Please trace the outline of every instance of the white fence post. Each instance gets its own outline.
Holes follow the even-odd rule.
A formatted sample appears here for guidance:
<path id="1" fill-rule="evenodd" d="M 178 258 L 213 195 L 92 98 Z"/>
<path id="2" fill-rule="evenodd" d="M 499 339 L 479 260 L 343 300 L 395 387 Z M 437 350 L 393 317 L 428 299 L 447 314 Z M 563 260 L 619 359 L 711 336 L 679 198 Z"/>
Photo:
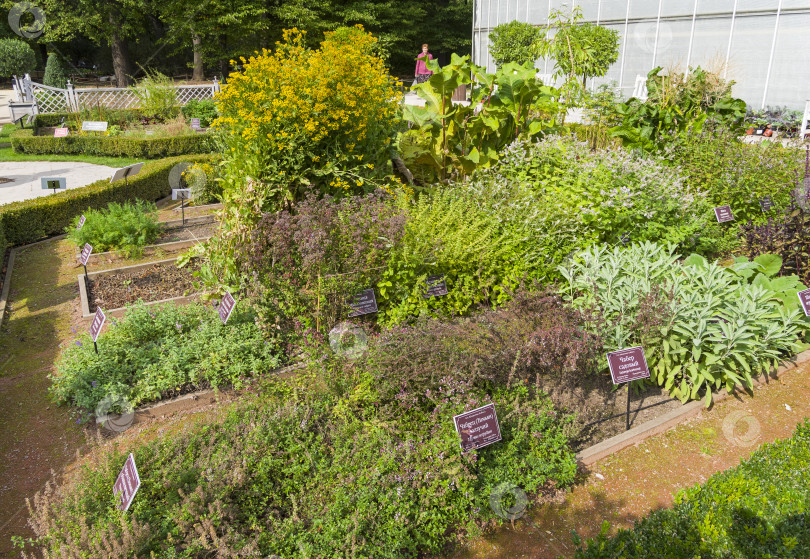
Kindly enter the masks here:
<path id="1" fill-rule="evenodd" d="M 810 119 L 810 100 L 807 100 L 802 120 L 801 129 L 799 138 L 804 141 L 805 136 L 808 132 L 810 127 L 808 122 Z"/>

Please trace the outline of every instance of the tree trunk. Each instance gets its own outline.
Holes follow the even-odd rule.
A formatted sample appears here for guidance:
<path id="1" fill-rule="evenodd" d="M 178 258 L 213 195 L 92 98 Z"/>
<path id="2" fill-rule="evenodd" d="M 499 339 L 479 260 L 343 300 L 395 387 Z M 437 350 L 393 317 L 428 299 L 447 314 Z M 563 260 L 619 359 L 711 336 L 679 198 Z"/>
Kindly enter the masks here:
<path id="1" fill-rule="evenodd" d="M 131 72 L 130 67 L 129 53 L 126 41 L 116 30 L 111 36 L 110 41 L 113 65 L 114 72 L 116 77 L 117 87 L 122 88 L 130 85 L 130 76 Z M 109 23 L 113 29 L 118 29 L 119 25 L 114 15 L 111 13 L 109 17 Z"/>
<path id="2" fill-rule="evenodd" d="M 192 81 L 203 81 L 204 79 L 203 63 L 201 50 L 202 40 L 200 36 L 196 33 L 193 33 L 192 37 L 193 51 L 193 68 Z"/>

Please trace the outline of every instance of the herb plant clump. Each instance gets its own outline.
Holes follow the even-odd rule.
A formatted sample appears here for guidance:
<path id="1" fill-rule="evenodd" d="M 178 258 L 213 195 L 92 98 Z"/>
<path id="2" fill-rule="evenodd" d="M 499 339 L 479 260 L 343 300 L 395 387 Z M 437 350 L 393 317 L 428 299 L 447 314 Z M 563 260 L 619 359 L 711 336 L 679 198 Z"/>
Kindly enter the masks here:
<path id="1" fill-rule="evenodd" d="M 120 321 L 109 318 L 98 340 L 99 354 L 95 352 L 92 341 L 85 333 L 65 350 L 57 364 L 50 391 L 56 400 L 93 413 L 100 402 L 106 398 L 124 400 L 133 406 L 178 395 L 195 389 L 228 385 L 239 388 L 247 378 L 262 374 L 278 366 L 281 361 L 277 348 L 265 341 L 259 328 L 255 325 L 253 312 L 239 304 L 225 326 L 213 308 L 194 303 L 180 307 L 171 306 L 151 307 L 140 304 L 131 307 Z"/>
<path id="2" fill-rule="evenodd" d="M 110 498 L 109 489 L 127 456 L 116 448 L 105 449 L 92 467 L 80 469 L 54 491 L 47 491 L 36 499 L 33 521 L 37 537 L 31 544 L 52 553 L 101 553 L 102 541 L 110 542 L 126 554 L 192 558 L 217 553 L 232 556 L 341 556 L 403 558 L 438 552 L 452 541 L 504 520 L 492 505 L 506 488 L 517 486 L 530 495 L 568 486 L 574 479 L 577 467 L 563 430 L 568 420 L 558 415 L 548 399 L 533 387 L 522 384 L 488 390 L 473 381 L 437 378 L 432 390 L 380 390 L 371 365 L 358 367 L 338 357 L 314 360 L 308 372 L 286 381 L 272 381 L 260 387 L 259 394 L 169 436 L 141 444 L 132 449 L 143 482 L 127 516 L 122 517 Z M 461 451 L 452 416 L 494 402 L 503 440 L 480 450 Z"/>
<path id="3" fill-rule="evenodd" d="M 77 228 L 81 216 L 76 216 L 66 230 L 69 239 L 78 247 L 82 247 L 88 242 L 96 253 L 113 250 L 121 250 L 130 255 L 138 255 L 143 247 L 155 241 L 161 232 L 161 226 L 157 218 L 157 210 L 154 203 L 137 200 L 134 204 L 129 202 L 122 204 L 111 202 L 106 209 L 98 210 L 88 209 L 84 214 L 86 220 L 82 228 Z"/>
<path id="4" fill-rule="evenodd" d="M 612 326 L 604 339 L 607 352 L 638 345 L 644 346 L 653 381 L 683 402 L 703 397 L 709 406 L 713 392 L 723 387 L 730 391 L 736 386 L 752 389 L 752 377 L 769 371 L 804 347 L 803 337 L 810 323 L 798 308 L 797 291 L 804 288 L 796 277 L 773 277 L 781 268 L 781 259 L 766 254 L 751 262 L 741 259 L 728 269 L 707 261 L 699 255 L 692 255 L 681 264 L 672 244 L 667 247 L 648 242 L 634 245 L 626 249 L 594 246 L 578 254 L 559 270 L 566 280 L 562 293 L 576 308 L 585 309 L 602 318 L 592 328 L 605 324 Z M 637 315 L 652 301 L 660 322 L 653 328 L 638 328 Z"/>

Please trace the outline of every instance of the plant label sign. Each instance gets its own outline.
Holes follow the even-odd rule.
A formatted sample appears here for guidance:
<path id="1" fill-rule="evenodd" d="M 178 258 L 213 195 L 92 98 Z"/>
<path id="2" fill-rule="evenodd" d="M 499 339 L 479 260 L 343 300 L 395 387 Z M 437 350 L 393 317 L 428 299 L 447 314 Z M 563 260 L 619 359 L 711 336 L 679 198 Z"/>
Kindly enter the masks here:
<path id="1" fill-rule="evenodd" d="M 461 439 L 460 444 L 463 451 L 478 449 L 501 440 L 501 434 L 494 404 L 489 404 L 477 409 L 454 416 L 453 420 L 458 433 Z"/>
<path id="2" fill-rule="evenodd" d="M 113 488 L 114 496 L 118 496 L 118 509 L 124 511 L 128 510 L 141 483 L 133 455 L 131 452 L 117 478 Z"/>
<path id="3" fill-rule="evenodd" d="M 105 323 L 106 317 L 101 308 L 97 308 L 91 324 L 90 329 L 91 336 L 93 341 L 96 342 L 99 336 L 104 323 Z"/>
<path id="4" fill-rule="evenodd" d="M 640 346 L 607 353 L 607 358 L 610 371 L 614 385 L 647 378 L 650 378 L 650 372 L 645 357 L 643 348 Z"/>
<path id="5" fill-rule="evenodd" d="M 226 292 L 225 296 L 221 300 L 217 308 L 220 317 L 224 324 L 226 324 L 235 306 L 236 301 L 230 293 Z"/>
<path id="6" fill-rule="evenodd" d="M 718 223 L 722 223 L 731 221 L 735 220 L 732 212 L 730 206 L 726 205 L 727 206 L 721 206 L 714 209 Z"/>
<path id="7" fill-rule="evenodd" d="M 810 289 L 805 290 L 798 293 L 798 297 L 804 311 L 807 316 L 810 316 Z"/>
<path id="8" fill-rule="evenodd" d="M 62 177 L 41 177 L 41 188 L 45 190 L 50 189 L 55 191 L 58 189 L 66 189 L 66 178 Z"/>
<path id="9" fill-rule="evenodd" d="M 195 130 L 201 130 L 200 119 L 198 118 L 192 118 L 191 121 L 191 128 Z"/>
<path id="10" fill-rule="evenodd" d="M 771 197 L 767 195 L 759 199 L 759 203 L 761 207 L 763 213 L 768 211 L 773 208 L 773 202 Z"/>
<path id="11" fill-rule="evenodd" d="M 448 290 L 446 284 L 444 275 L 435 275 L 426 277 L 426 288 L 422 298 L 428 299 L 426 298 L 448 295 Z"/>
<path id="12" fill-rule="evenodd" d="M 85 222 L 86 222 L 86 218 L 84 214 L 82 214 L 78 222 L 77 226 L 77 230 L 82 228 Z"/>
<path id="13" fill-rule="evenodd" d="M 80 254 L 80 263 L 84 266 L 86 266 L 90 256 L 92 252 L 92 246 L 86 243 L 83 248 Z"/>
<path id="14" fill-rule="evenodd" d="M 188 200 L 191 195 L 191 189 L 172 189 L 172 200 Z"/>
<path id="15" fill-rule="evenodd" d="M 107 131 L 108 127 L 108 122 L 104 121 L 82 121 L 82 131 L 90 131 L 103 132 Z"/>
<path id="16" fill-rule="evenodd" d="M 54 132 L 53 137 L 57 138 L 62 137 L 67 137 L 69 132 L 68 128 L 64 127 L 60 127 L 62 128 L 58 128 L 54 129 Z"/>
<path id="17" fill-rule="evenodd" d="M 347 317 L 356 317 L 377 312 L 378 310 L 375 293 L 373 288 L 362 291 L 349 301 L 348 305 L 354 310 Z"/>

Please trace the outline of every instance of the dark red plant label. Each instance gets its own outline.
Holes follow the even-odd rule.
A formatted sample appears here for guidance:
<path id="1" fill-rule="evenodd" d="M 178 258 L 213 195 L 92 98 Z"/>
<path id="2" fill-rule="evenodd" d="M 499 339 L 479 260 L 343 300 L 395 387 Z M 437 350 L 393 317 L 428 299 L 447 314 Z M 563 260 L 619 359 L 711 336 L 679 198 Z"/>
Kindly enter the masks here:
<path id="1" fill-rule="evenodd" d="M 423 294 L 423 298 L 427 298 L 448 295 L 448 290 L 446 284 L 444 275 L 434 275 L 426 277 L 426 288 Z"/>
<path id="2" fill-rule="evenodd" d="M 767 195 L 759 199 L 759 203 L 761 207 L 762 212 L 766 212 L 773 208 L 773 202 L 771 197 Z"/>
<path id="3" fill-rule="evenodd" d="M 90 329 L 91 336 L 93 341 L 96 342 L 105 321 L 106 317 L 101 308 L 97 308 L 91 324 Z"/>
<path id="4" fill-rule="evenodd" d="M 347 317 L 356 317 L 377 312 L 378 310 L 375 293 L 373 289 L 365 289 L 351 299 L 348 304 L 351 309 L 353 309 Z"/>
<path id="5" fill-rule="evenodd" d="M 727 205 L 714 208 L 714 209 L 718 223 L 722 223 L 731 221 L 735 220 L 732 212 L 730 206 Z"/>
<path id="6" fill-rule="evenodd" d="M 803 290 L 805 291 L 798 292 L 798 297 L 804 311 L 807 316 L 810 316 L 810 289 Z"/>
<path id="7" fill-rule="evenodd" d="M 128 510 L 141 483 L 133 455 L 131 452 L 118 476 L 114 485 L 113 492 L 118 499 L 117 509 L 124 511 Z"/>
<path id="8" fill-rule="evenodd" d="M 639 345 L 638 347 L 628 348 L 608 353 L 607 358 L 612 378 L 614 384 L 619 384 L 651 377 L 650 373 L 645 357 L 643 348 Z"/>
<path id="9" fill-rule="evenodd" d="M 80 254 L 80 261 L 82 265 L 86 266 L 92 251 L 92 246 L 86 243 L 83 248 Z"/>
<path id="10" fill-rule="evenodd" d="M 221 300 L 217 308 L 218 312 L 223 324 L 226 324 L 235 306 L 235 300 L 229 292 L 226 292 L 225 296 Z"/>
<path id="11" fill-rule="evenodd" d="M 454 424 L 461 439 L 460 443 L 463 451 L 481 448 L 501 440 L 501 434 L 494 404 L 489 404 L 476 409 L 454 416 Z"/>

